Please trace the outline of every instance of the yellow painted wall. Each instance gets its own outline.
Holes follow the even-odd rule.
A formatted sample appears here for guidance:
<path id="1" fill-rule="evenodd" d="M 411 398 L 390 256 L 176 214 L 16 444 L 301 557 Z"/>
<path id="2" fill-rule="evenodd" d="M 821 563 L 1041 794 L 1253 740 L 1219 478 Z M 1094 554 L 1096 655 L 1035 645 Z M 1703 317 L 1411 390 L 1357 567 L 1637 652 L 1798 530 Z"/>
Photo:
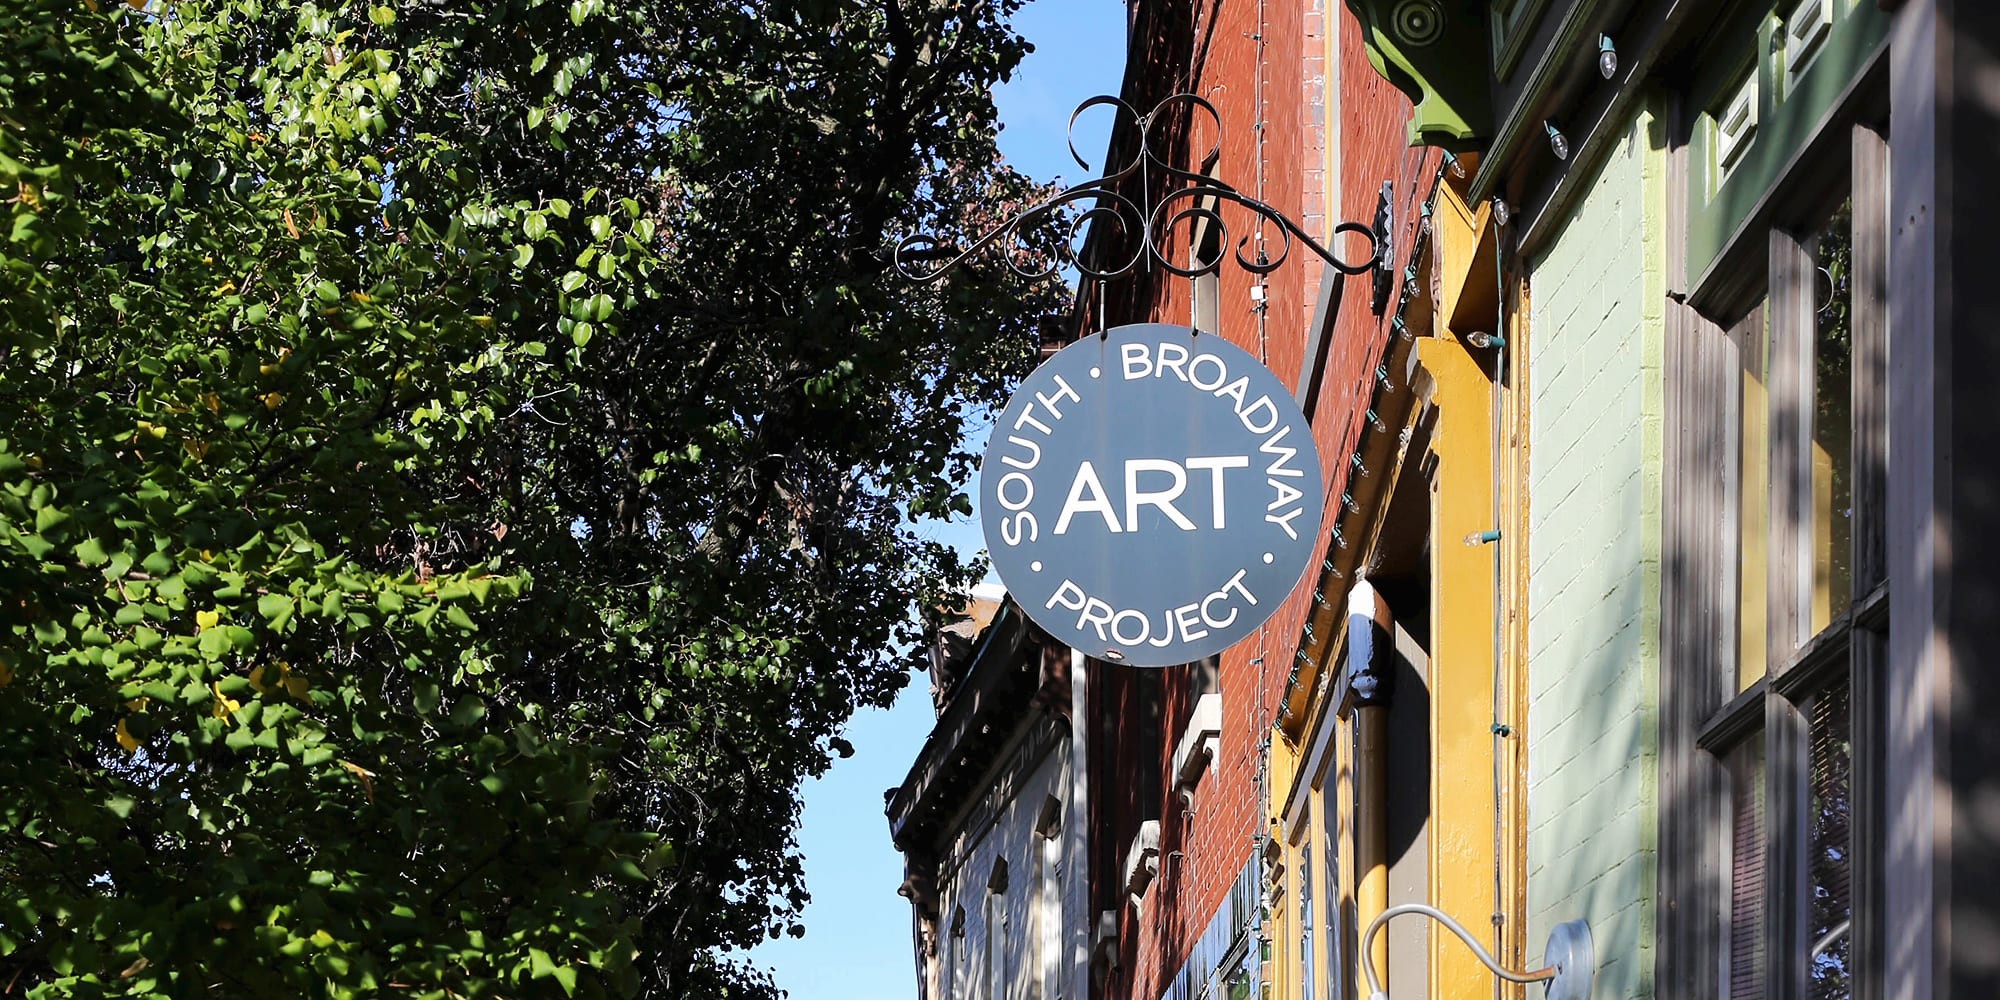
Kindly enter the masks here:
<path id="1" fill-rule="evenodd" d="M 1432 500 L 1432 707 L 1431 898 L 1434 905 L 1452 915 L 1492 948 L 1494 853 L 1493 723 L 1495 551 L 1490 545 L 1465 546 L 1463 537 L 1493 528 L 1492 384 L 1481 364 L 1490 360 L 1489 351 L 1476 358 L 1454 337 L 1423 339 L 1418 345 L 1419 362 L 1433 380 L 1437 419 L 1431 445 L 1437 458 Z M 1478 1000 L 1492 997 L 1492 978 L 1463 945 L 1444 932 L 1431 934 L 1432 997 L 1438 1000 Z"/>
<path id="2" fill-rule="evenodd" d="M 1297 770 L 1299 747 L 1274 732 L 1270 739 L 1263 822 L 1266 833 L 1275 839 L 1265 855 L 1276 862 L 1276 869 L 1266 868 L 1266 880 L 1274 879 L 1279 889 L 1267 922 L 1267 938 L 1271 943 L 1271 960 L 1265 969 L 1269 1000 L 1302 1000 L 1301 967 L 1298 952 L 1297 910 L 1298 902 L 1299 849 L 1289 843 L 1289 832 L 1279 820 Z"/>

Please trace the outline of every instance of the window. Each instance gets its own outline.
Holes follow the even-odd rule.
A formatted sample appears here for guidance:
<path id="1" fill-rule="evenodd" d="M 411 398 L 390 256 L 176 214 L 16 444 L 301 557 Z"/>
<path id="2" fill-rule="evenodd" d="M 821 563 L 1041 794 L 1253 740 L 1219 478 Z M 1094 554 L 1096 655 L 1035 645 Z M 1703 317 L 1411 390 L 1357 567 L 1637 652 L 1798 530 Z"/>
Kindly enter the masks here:
<path id="1" fill-rule="evenodd" d="M 1849 1000 L 1867 952 L 1865 901 L 1857 897 L 1875 827 L 1861 803 L 1868 800 L 1868 730 L 1887 615 L 1882 553 L 1886 238 L 1886 146 L 1876 130 L 1851 125 L 1851 175 L 1833 186 L 1822 175 L 1790 182 L 1811 191 L 1836 190 L 1817 210 L 1772 219 L 1727 253 L 1763 271 L 1759 281 L 1736 283 L 1733 311 L 1711 306 L 1685 316 L 1670 372 L 1670 422 L 1679 428 L 1670 467 L 1685 478 L 1686 512 L 1670 516 L 1665 532 L 1685 568 L 1668 576 L 1670 693 L 1662 717 L 1688 728 L 1664 737 L 1671 788 L 1691 799 L 1662 799 L 1663 842 L 1670 870 L 1663 884 L 1670 968 L 1687 976 L 1700 1000 Z"/>
<path id="2" fill-rule="evenodd" d="M 1349 896 L 1341 889 L 1342 871 L 1339 865 L 1339 822 L 1337 816 L 1339 780 L 1330 768 L 1322 787 L 1317 791 L 1313 809 L 1319 821 L 1318 834 L 1323 850 L 1318 866 L 1324 888 L 1321 895 L 1324 914 L 1320 922 L 1326 963 L 1324 996 L 1329 1000 L 1339 1000 L 1352 992 L 1346 977 L 1353 972 L 1343 957 L 1350 951 L 1343 938 L 1343 900 Z"/>
<path id="3" fill-rule="evenodd" d="M 1060 840 L 1062 804 L 1054 795 L 1046 796 L 1035 827 L 1035 838 L 1030 845 L 1034 860 L 1034 876 L 1029 935 L 1031 967 L 1034 971 L 1028 994 L 1030 998 L 1052 998 L 1062 996 L 1059 982 L 1062 920 L 1061 907 L 1061 883 L 1063 868 Z"/>
<path id="4" fill-rule="evenodd" d="M 1765 303 L 1759 302 L 1730 332 L 1730 340 L 1737 352 L 1740 384 L 1737 410 L 1738 470 L 1737 520 L 1738 525 L 1737 596 L 1737 645 L 1734 692 L 1746 690 L 1765 676 L 1767 637 L 1765 623 L 1768 566 L 1766 548 L 1769 523 L 1768 512 L 1769 485 L 1768 338 Z"/>
<path id="5" fill-rule="evenodd" d="M 1194 268 L 1209 264 L 1217 265 L 1191 279 L 1191 309 L 1190 326 L 1203 332 L 1220 332 L 1220 265 L 1224 249 L 1221 243 L 1221 226 L 1212 222 L 1200 227 L 1192 252 L 1189 267 Z"/>
<path id="6" fill-rule="evenodd" d="M 946 962 L 942 977 L 941 992 L 943 996 L 955 998 L 966 995 L 967 990 L 959 985 L 959 980 L 965 973 L 965 927 L 966 915 L 962 906 L 955 906 L 952 917 L 946 954 Z"/>
<path id="7" fill-rule="evenodd" d="M 1300 845 L 1297 890 L 1299 899 L 1297 937 L 1299 967 L 1301 971 L 1302 996 L 1310 1000 L 1317 1000 L 1314 960 L 1315 942 L 1314 938 L 1312 841 L 1308 838 Z"/>
<path id="8" fill-rule="evenodd" d="M 982 971 L 980 977 L 981 988 L 975 995 L 983 1000 L 999 1000 L 1003 997 L 1006 980 L 1004 965 L 1004 950 L 1008 940 L 1006 892 L 1008 887 L 1008 865 L 1004 858 L 995 859 L 983 901 L 984 911 L 982 915 Z"/>

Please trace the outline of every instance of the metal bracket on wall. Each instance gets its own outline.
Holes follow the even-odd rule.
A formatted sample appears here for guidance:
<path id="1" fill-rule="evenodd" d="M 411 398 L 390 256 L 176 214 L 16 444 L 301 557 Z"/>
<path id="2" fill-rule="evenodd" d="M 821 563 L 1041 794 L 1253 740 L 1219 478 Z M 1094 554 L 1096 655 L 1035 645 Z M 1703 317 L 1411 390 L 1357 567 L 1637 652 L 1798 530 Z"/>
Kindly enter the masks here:
<path id="1" fill-rule="evenodd" d="M 1395 285 L 1393 235 L 1393 207 L 1394 187 L 1391 181 L 1383 181 L 1381 187 L 1375 214 L 1373 235 L 1376 251 L 1371 286 L 1371 311 L 1378 316 L 1384 313 Z"/>
<path id="2" fill-rule="evenodd" d="M 1367 257 L 1356 261 L 1343 260 L 1284 213 L 1216 178 L 1175 167 L 1167 152 L 1155 148 L 1155 138 L 1170 142 L 1176 130 L 1170 126 L 1204 114 L 1214 126 L 1215 142 L 1205 154 L 1189 162 L 1210 162 L 1219 155 L 1222 140 L 1219 114 L 1210 102 L 1191 93 L 1169 95 L 1144 115 L 1119 98 L 1100 94 L 1081 103 L 1068 121 L 1070 155 L 1086 170 L 1092 169 L 1075 149 L 1074 125 L 1081 115 L 1095 107 L 1109 107 L 1136 127 L 1139 147 L 1128 163 L 1105 175 L 1074 185 L 996 225 L 961 250 L 933 232 L 917 232 L 903 238 L 893 250 L 893 266 L 907 281 L 933 282 L 978 255 L 997 248 L 1001 261 L 1014 273 L 1030 279 L 1048 278 L 1071 266 L 1088 279 L 1108 281 L 1155 268 L 1189 278 L 1217 272 L 1227 255 L 1249 274 L 1266 275 L 1286 263 L 1295 240 L 1342 274 L 1357 275 L 1375 268 L 1385 255 L 1385 230 L 1379 218 L 1374 228 L 1351 220 L 1333 226 L 1332 236 L 1351 234 L 1368 240 Z M 1246 256 L 1250 235 L 1237 240 L 1233 253 L 1226 253 L 1227 231 L 1220 209 L 1224 203 L 1250 211 L 1256 229 L 1275 228 L 1281 238 L 1275 255 L 1262 248 Z M 1175 229 L 1211 226 L 1220 234 L 1212 258 L 1195 253 L 1185 266 L 1172 261 L 1164 250 Z M 1129 254 L 1111 250 L 1112 259 L 1084 261 L 1076 243 L 1088 224 L 1110 227 L 1107 236 L 1132 245 Z M 1020 252 L 1023 233 L 1059 238 L 1044 252 Z M 1136 178 L 1137 199 L 1118 189 L 1130 178 Z M 1164 181 L 1162 192 L 1154 192 L 1155 175 Z"/>

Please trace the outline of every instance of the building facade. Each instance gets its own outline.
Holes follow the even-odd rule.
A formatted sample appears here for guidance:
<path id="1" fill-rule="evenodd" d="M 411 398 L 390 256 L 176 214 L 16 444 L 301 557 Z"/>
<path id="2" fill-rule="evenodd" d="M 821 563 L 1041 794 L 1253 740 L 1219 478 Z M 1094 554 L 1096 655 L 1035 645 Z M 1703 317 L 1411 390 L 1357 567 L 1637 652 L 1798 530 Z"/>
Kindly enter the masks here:
<path id="1" fill-rule="evenodd" d="M 1266 276 L 1231 266 L 1189 279 L 1157 272 L 1082 289 L 1076 332 L 1141 320 L 1188 323 L 1244 346 L 1294 386 L 1319 445 L 1327 495 L 1317 563 L 1261 634 L 1209 663 L 1156 671 L 1088 663 L 1077 700 L 1083 878 L 1078 982 L 1091 998 L 1366 997 L 1373 977 L 1398 999 L 1515 997 L 1443 923 L 1410 912 L 1368 931 L 1390 907 L 1421 903 L 1453 919 L 1504 968 L 1536 971 L 1559 924 L 1589 927 L 1597 1000 L 2000 997 L 2000 897 L 1985 888 L 2000 861 L 1994 709 L 2000 708 L 2000 565 L 1986 516 L 2000 506 L 2000 431 L 1979 405 L 1996 284 L 1985 273 L 1997 200 L 1978 183 L 2000 117 L 2000 3 L 1948 0 L 1219 0 L 1134 6 L 1124 99 L 1141 112 L 1174 92 L 1201 95 L 1217 115 L 1114 130 L 1112 163 L 1147 136 L 1181 170 L 1234 183 L 1332 244 L 1334 222 L 1365 221 L 1384 249 L 1375 273 L 1343 277 L 1300 252 Z M 1198 261 L 1217 243 L 1277 256 L 1248 217 L 1225 238 L 1196 219 L 1168 247 Z M 1116 254 L 1116 234 L 1093 232 L 1085 253 Z"/>
<path id="2" fill-rule="evenodd" d="M 905 880 L 900 890 L 913 907 L 912 935 L 920 1000 L 1055 1000 L 1086 997 L 1083 836 L 1077 804 L 1085 799 L 1082 747 L 1075 741 L 1075 655 L 1037 630 L 1004 593 L 975 593 L 964 614 L 944 629 L 931 655 L 932 690 L 938 722 L 903 784 L 884 794 L 893 842 L 905 857 Z"/>

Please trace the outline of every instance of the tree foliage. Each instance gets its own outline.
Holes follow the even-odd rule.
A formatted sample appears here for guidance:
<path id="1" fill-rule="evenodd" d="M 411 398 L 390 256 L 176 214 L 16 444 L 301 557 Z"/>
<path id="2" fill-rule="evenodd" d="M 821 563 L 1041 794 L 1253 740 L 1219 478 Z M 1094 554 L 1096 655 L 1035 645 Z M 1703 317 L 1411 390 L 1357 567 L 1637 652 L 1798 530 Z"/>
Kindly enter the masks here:
<path id="1" fill-rule="evenodd" d="M 884 247 L 917 225 L 963 233 L 1031 187 L 996 161 L 989 91 L 1025 50 L 1006 22 L 1017 0 L 413 0 L 287 4 L 257 0 L 9 0 L 0 14 L 0 574 L 0 991 L 36 996 L 715 996 L 769 993 L 769 981 L 727 953 L 796 926 L 806 894 L 793 840 L 801 779 L 824 769 L 854 706 L 887 703 L 907 675 L 890 650 L 970 572 L 905 518 L 967 509 L 965 423 L 992 409 L 1059 288 L 985 268 L 918 290 L 885 275 Z"/>

